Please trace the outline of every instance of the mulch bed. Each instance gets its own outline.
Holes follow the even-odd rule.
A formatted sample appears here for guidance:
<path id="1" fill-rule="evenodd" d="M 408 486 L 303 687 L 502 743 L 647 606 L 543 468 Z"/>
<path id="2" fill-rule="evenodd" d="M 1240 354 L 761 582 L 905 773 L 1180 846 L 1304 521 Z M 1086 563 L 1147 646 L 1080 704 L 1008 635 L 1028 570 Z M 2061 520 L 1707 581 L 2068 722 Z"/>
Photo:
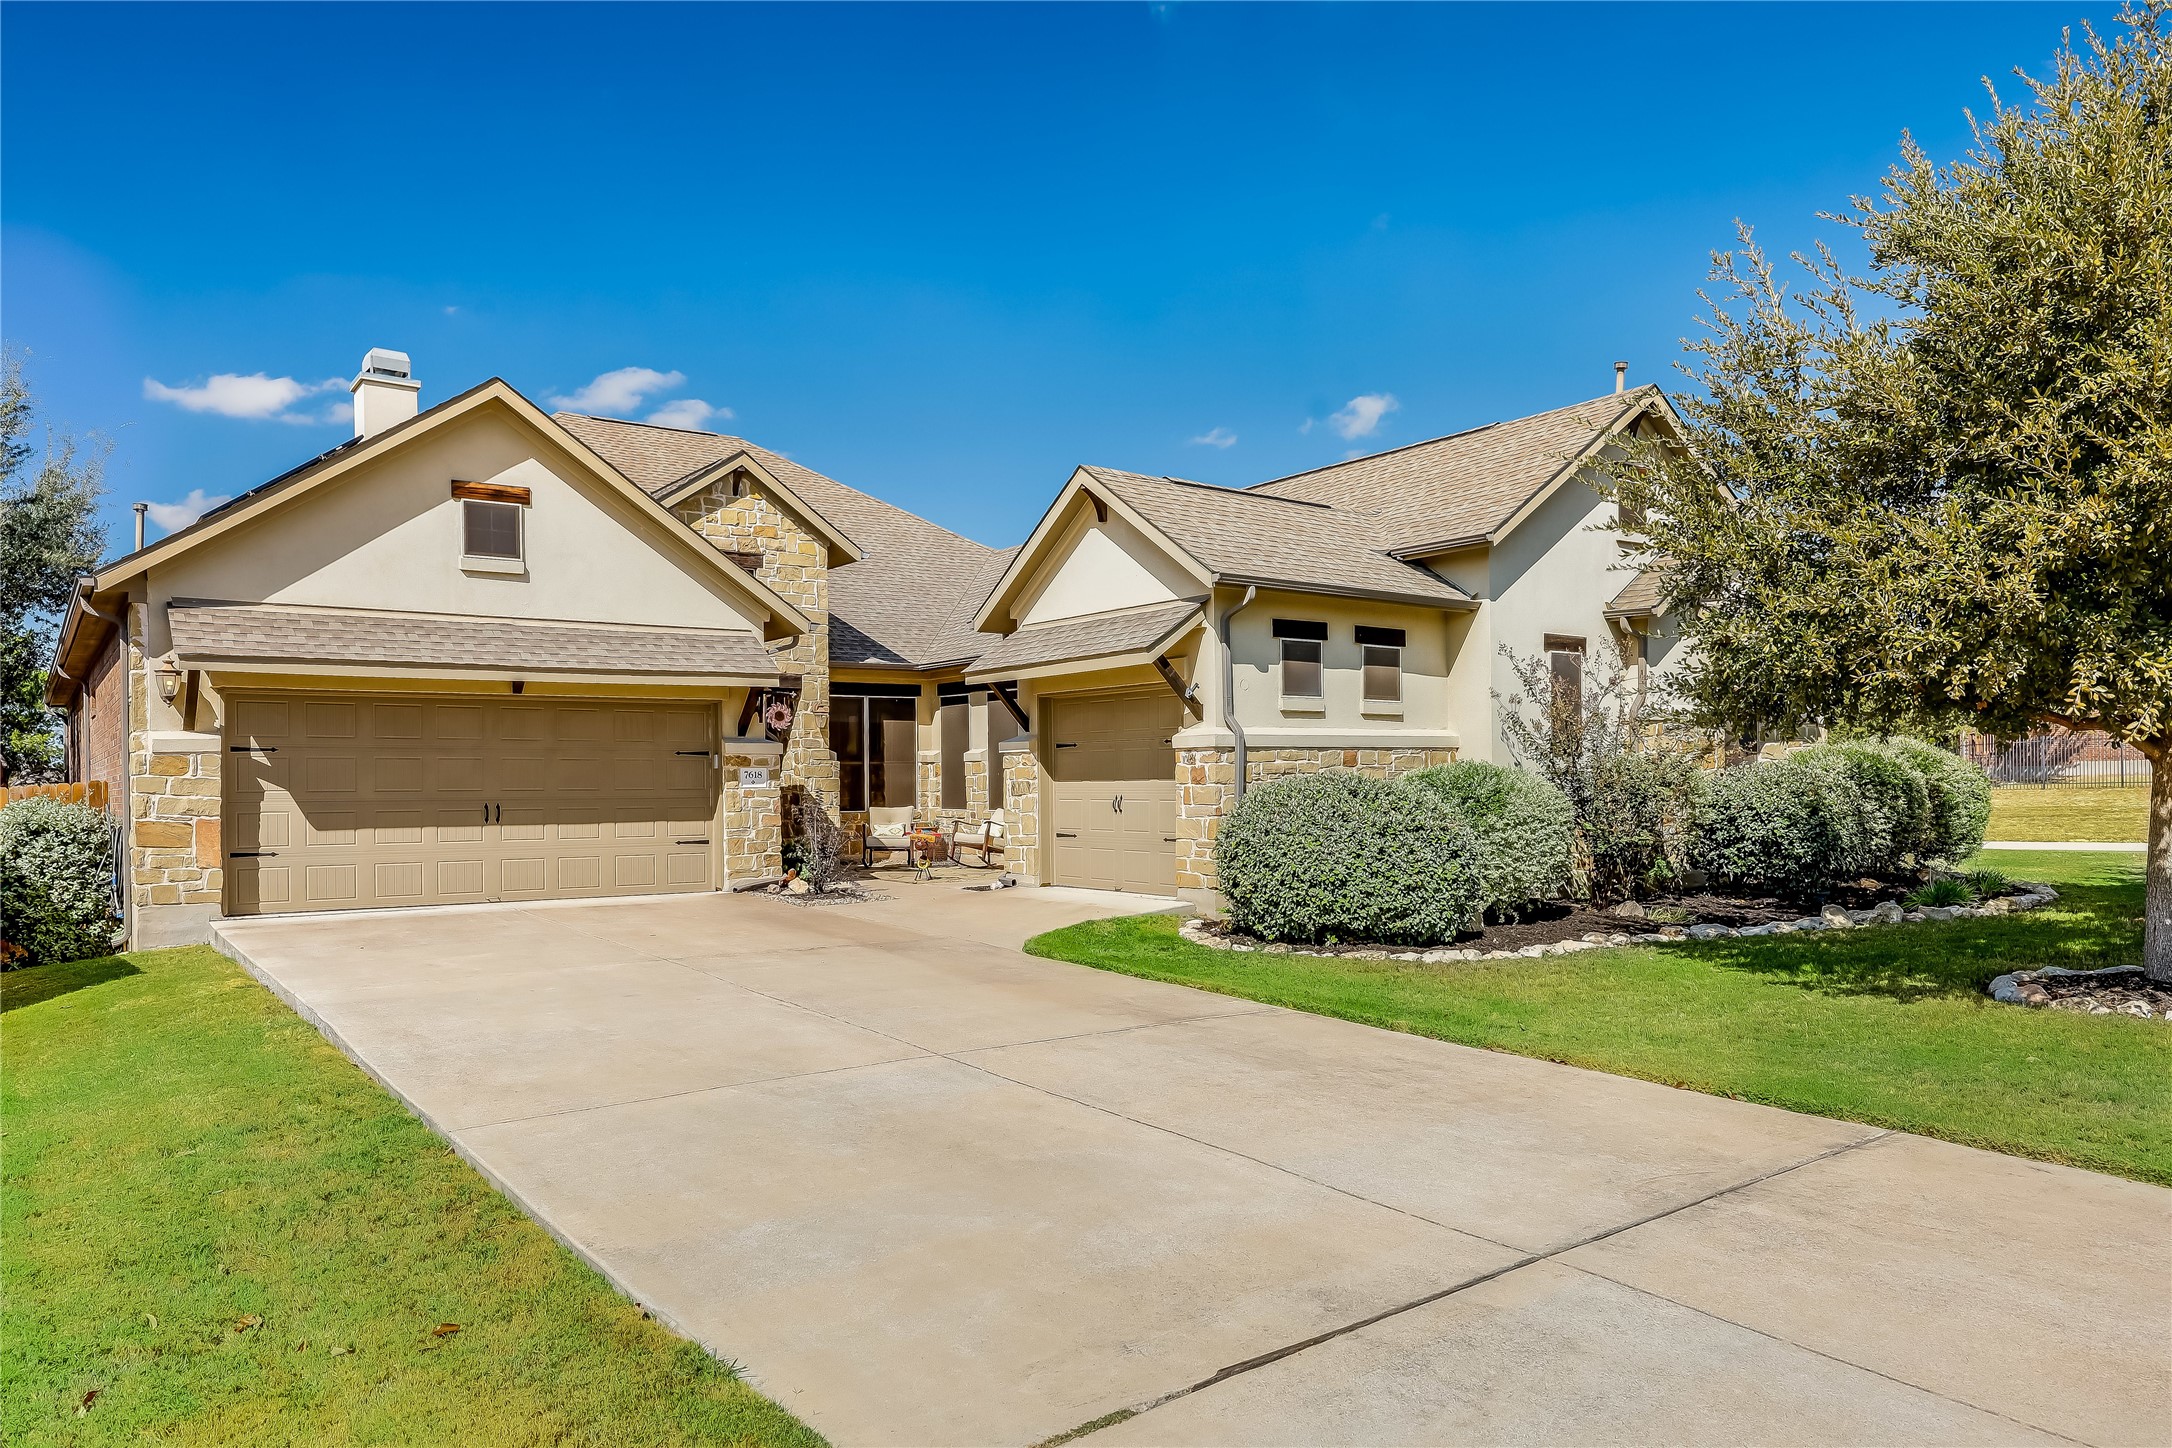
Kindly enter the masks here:
<path id="1" fill-rule="evenodd" d="M 1916 882 L 1856 882 L 1815 896 L 1736 896 L 1702 892 L 1651 897 L 1638 902 L 1644 912 L 1643 918 L 1627 917 L 1609 908 L 1578 904 L 1558 904 L 1527 912 L 1528 919 L 1512 923 L 1488 923 L 1480 932 L 1462 934 L 1452 943 L 1459 948 L 1508 949 L 1582 939 L 1586 934 L 1645 933 L 1666 925 L 1717 924 L 1740 928 L 1816 916 L 1828 903 L 1852 910 L 1868 909 L 1884 901 L 1898 901 L 1917 887 Z"/>

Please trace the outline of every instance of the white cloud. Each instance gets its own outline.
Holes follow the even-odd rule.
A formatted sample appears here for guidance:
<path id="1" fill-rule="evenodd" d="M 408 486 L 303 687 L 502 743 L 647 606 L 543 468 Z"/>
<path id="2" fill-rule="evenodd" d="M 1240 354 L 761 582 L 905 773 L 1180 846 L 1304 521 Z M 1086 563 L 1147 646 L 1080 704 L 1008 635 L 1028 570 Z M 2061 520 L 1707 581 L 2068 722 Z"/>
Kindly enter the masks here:
<path id="1" fill-rule="evenodd" d="M 1400 403 L 1391 393 L 1359 395 L 1328 419 L 1345 440 L 1374 435 L 1386 415 L 1399 409 Z"/>
<path id="2" fill-rule="evenodd" d="M 180 501 L 171 503 L 149 503 L 148 508 L 149 520 L 166 533 L 171 533 L 192 524 L 208 511 L 230 500 L 228 495 L 208 496 L 202 488 L 196 488 Z"/>
<path id="3" fill-rule="evenodd" d="M 293 423 L 311 423 L 328 420 L 324 417 L 290 411 L 295 403 L 317 394 L 345 389 L 347 383 L 337 378 L 311 384 L 289 377 L 273 377 L 261 372 L 247 375 L 218 374 L 195 386 L 170 386 L 146 377 L 142 388 L 147 399 L 173 403 L 186 410 L 248 420 L 276 420 Z"/>
<path id="4" fill-rule="evenodd" d="M 553 397 L 556 405 L 577 411 L 594 411 L 621 414 L 633 411 L 652 395 L 672 390 L 685 382 L 685 375 L 679 371 L 662 372 L 643 367 L 625 367 L 600 374 L 587 385 L 568 395 Z"/>
<path id="5" fill-rule="evenodd" d="M 1309 435 L 1317 420 L 1308 416 L 1301 425 L 1299 429 L 1300 435 Z"/>
<path id="6" fill-rule="evenodd" d="M 1190 443 L 1194 445 L 1206 445 L 1225 450 L 1235 444 L 1238 439 L 1235 434 L 1217 425 L 1205 434 L 1191 438 Z"/>
<path id="7" fill-rule="evenodd" d="M 670 401 L 648 416 L 647 421 L 662 426 L 697 430 L 709 422 L 728 420 L 735 416 L 730 408 L 713 406 L 702 400 L 689 398 Z"/>

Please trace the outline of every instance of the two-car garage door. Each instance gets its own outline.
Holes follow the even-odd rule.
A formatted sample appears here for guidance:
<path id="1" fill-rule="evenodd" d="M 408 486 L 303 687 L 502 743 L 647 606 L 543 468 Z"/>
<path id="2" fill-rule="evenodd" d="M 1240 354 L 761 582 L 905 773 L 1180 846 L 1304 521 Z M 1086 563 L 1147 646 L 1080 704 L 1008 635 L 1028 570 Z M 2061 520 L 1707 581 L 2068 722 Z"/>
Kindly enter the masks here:
<path id="1" fill-rule="evenodd" d="M 229 911 L 237 914 L 706 890 L 713 885 L 711 834 L 718 782 L 713 755 L 718 723 L 714 704 L 309 693 L 237 695 L 229 701 L 226 795 Z"/>

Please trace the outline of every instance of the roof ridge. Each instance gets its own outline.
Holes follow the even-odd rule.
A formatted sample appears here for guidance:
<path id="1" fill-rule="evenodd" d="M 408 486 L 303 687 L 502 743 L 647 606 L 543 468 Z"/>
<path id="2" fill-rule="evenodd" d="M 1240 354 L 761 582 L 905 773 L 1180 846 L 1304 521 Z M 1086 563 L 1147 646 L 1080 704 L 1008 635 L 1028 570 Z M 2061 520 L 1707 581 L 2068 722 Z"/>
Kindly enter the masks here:
<path id="1" fill-rule="evenodd" d="M 568 417 L 632 427 L 639 427 L 691 436 L 715 437 L 744 442 L 747 440 L 729 434 L 716 433 L 705 429 L 683 428 L 636 419 L 620 418 L 605 415 L 583 413 L 570 409 L 561 409 L 551 414 L 554 419 Z"/>
<path id="2" fill-rule="evenodd" d="M 1276 502 L 1319 509 L 1325 511 L 1340 511 L 1333 505 L 1308 499 L 1288 498 L 1277 495 L 1253 492 L 1251 487 L 1236 488 L 1166 475 L 1150 475 L 1093 465 L 1085 465 L 1088 471 L 1098 474 L 1113 474 L 1207 491 L 1223 496 Z"/>
<path id="3" fill-rule="evenodd" d="M 1511 418 L 1501 419 L 1372 453 L 1266 480 L 1248 486 L 1244 491 L 1250 492 L 1360 463 L 1368 462 L 1416 449 L 1562 413 L 1618 398 L 1624 401 L 1647 389 L 1657 391 L 1657 383 L 1647 383 L 1620 393 L 1610 393 Z"/>

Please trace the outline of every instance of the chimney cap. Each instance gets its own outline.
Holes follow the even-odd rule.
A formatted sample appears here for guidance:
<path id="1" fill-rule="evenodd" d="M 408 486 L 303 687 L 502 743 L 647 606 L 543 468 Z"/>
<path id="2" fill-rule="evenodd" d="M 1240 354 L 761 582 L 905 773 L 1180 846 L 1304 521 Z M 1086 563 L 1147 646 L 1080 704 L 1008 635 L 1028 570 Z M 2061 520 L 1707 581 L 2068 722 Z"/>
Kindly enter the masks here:
<path id="1" fill-rule="evenodd" d="M 389 380 L 412 381 L 411 359 L 408 354 L 390 349 L 373 347 L 366 353 L 361 366 L 361 376 Z"/>

